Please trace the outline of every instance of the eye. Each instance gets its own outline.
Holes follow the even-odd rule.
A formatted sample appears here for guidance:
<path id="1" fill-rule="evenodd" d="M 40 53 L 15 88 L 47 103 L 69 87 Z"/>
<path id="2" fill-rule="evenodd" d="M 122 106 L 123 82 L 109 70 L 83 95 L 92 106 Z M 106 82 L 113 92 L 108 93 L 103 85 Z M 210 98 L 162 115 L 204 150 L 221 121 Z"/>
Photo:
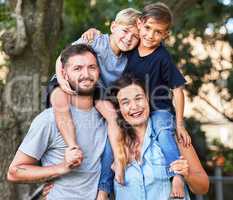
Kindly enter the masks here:
<path id="1" fill-rule="evenodd" d="M 123 101 L 120 103 L 124 106 L 127 106 L 129 103 L 129 101 Z"/>
<path id="2" fill-rule="evenodd" d="M 147 30 L 150 30 L 150 27 L 149 26 L 145 26 L 143 27 Z"/>
<path id="3" fill-rule="evenodd" d="M 74 71 L 80 71 L 81 70 L 81 66 L 76 66 L 74 69 Z"/>
<path id="4" fill-rule="evenodd" d="M 90 65 L 89 68 L 91 70 L 96 70 L 97 68 L 97 66 L 95 65 Z"/>
<path id="5" fill-rule="evenodd" d="M 136 97 L 135 100 L 138 101 L 142 100 L 142 97 Z"/>

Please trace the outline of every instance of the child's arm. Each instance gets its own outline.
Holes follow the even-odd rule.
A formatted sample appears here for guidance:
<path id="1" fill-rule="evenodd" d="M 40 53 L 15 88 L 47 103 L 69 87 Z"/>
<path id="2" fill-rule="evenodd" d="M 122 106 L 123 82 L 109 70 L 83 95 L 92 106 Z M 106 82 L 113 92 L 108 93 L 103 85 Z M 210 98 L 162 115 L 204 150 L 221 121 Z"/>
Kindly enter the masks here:
<path id="1" fill-rule="evenodd" d="M 177 88 L 173 89 L 174 98 L 175 102 L 176 118 L 176 127 L 178 139 L 178 141 L 182 140 L 184 145 L 185 146 L 189 146 L 191 143 L 191 139 L 189 135 L 184 126 L 183 114 L 184 112 L 184 95 L 182 86 Z"/>
<path id="2" fill-rule="evenodd" d="M 55 68 L 57 79 L 58 82 L 63 91 L 66 92 L 66 93 L 71 95 L 75 93 L 74 92 L 71 88 L 68 82 L 65 78 L 63 73 L 63 69 L 62 64 L 60 59 L 61 57 L 59 56 L 56 61 L 56 66 Z"/>
<path id="3" fill-rule="evenodd" d="M 103 34 L 99 31 L 100 30 L 93 28 L 91 28 L 89 29 L 82 34 L 81 37 L 85 42 L 86 40 L 88 44 L 92 42 L 96 36 Z"/>
<path id="4" fill-rule="evenodd" d="M 52 92 L 50 101 L 54 110 L 55 117 L 57 125 L 58 128 L 65 141 L 68 146 L 77 146 L 76 135 L 74 123 L 73 123 L 69 108 L 71 99 L 70 95 L 66 94 L 60 87 L 58 87 Z"/>

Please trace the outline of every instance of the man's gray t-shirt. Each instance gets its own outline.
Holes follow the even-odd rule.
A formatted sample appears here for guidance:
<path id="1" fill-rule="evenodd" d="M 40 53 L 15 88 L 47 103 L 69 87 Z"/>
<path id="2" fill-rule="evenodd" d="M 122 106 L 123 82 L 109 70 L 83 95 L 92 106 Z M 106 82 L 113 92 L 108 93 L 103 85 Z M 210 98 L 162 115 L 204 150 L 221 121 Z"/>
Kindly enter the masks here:
<path id="1" fill-rule="evenodd" d="M 72 118 L 76 126 L 77 134 L 77 141 L 84 155 L 84 159 L 81 165 L 65 175 L 54 180 L 54 186 L 48 195 L 48 200 L 88 200 L 95 200 L 97 193 L 99 180 L 100 176 L 101 166 L 100 158 L 105 146 L 107 135 L 107 128 L 106 124 L 101 116 L 94 107 L 89 111 L 85 111 L 79 110 L 75 107 L 71 107 Z M 61 163 L 64 159 L 64 149 L 68 146 L 66 146 L 62 137 L 57 128 L 52 108 L 51 108 L 44 111 L 34 119 L 27 134 L 19 148 L 24 153 L 38 160 L 41 160 L 42 165 L 45 166 L 53 165 Z"/>
<path id="2" fill-rule="evenodd" d="M 108 87 L 109 86 L 115 81 L 120 78 L 126 66 L 127 62 L 127 56 L 123 53 L 122 53 L 118 56 L 115 55 L 110 45 L 110 39 L 108 34 L 103 34 L 95 37 L 93 41 L 90 45 L 91 45 L 95 52 L 96 52 L 100 68 L 101 73 L 100 74 L 102 83 L 104 87 Z M 75 44 L 86 43 L 86 41 L 81 38 L 71 44 Z"/>

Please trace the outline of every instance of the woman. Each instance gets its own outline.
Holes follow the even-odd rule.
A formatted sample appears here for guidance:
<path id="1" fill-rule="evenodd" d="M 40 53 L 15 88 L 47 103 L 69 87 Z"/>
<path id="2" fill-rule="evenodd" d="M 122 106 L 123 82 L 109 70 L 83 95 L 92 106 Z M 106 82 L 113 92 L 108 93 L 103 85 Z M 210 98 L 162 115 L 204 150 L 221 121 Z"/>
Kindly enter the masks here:
<path id="1" fill-rule="evenodd" d="M 170 198 L 171 186 L 168 174 L 168 168 L 178 174 L 182 175 L 190 188 L 195 194 L 202 194 L 207 192 L 209 187 L 209 182 L 208 177 L 201 165 L 196 153 L 192 146 L 184 148 L 181 144 L 179 148 L 182 156 L 181 159 L 174 162 L 170 166 L 166 166 L 164 157 L 151 127 L 151 122 L 149 116 L 149 105 L 148 100 L 144 86 L 139 80 L 130 75 L 126 75 L 117 81 L 113 91 L 114 103 L 118 111 L 118 122 L 123 131 L 123 137 L 125 144 L 125 149 L 128 157 L 129 163 L 126 168 L 125 173 L 125 185 L 123 186 L 116 182 L 114 183 L 116 200 L 132 199 L 135 200 L 166 200 Z M 184 199 L 190 199 L 186 187 Z"/>

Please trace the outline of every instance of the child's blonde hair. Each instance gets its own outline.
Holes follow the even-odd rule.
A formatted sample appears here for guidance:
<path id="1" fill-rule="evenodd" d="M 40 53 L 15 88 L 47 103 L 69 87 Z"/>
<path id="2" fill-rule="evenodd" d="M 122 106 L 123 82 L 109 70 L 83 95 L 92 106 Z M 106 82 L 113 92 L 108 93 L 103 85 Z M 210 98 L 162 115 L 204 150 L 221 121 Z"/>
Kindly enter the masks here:
<path id="1" fill-rule="evenodd" d="M 136 23 L 137 19 L 141 16 L 141 12 L 133 8 L 128 8 L 124 9 L 118 12 L 115 18 L 115 22 L 122 25 L 136 25 Z"/>

